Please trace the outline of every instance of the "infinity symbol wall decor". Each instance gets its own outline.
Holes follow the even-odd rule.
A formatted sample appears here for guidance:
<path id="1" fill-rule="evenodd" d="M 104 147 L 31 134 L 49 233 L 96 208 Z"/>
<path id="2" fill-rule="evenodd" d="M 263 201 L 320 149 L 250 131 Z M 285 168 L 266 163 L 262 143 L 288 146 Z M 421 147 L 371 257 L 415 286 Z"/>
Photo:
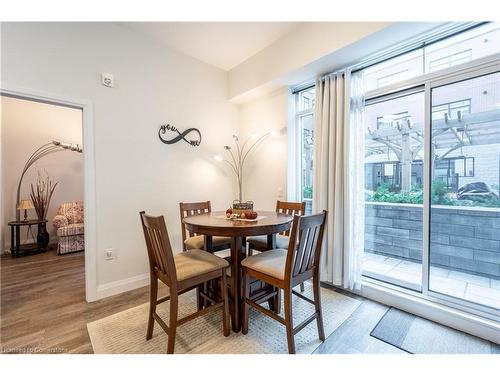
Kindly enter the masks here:
<path id="1" fill-rule="evenodd" d="M 182 132 L 181 132 L 175 127 L 169 124 L 162 124 L 158 132 L 158 135 L 161 141 L 166 144 L 172 144 L 176 143 L 181 140 L 183 140 L 188 143 L 192 146 L 199 146 L 201 142 L 201 134 L 199 130 L 195 128 L 190 128 Z M 169 140 L 162 138 L 162 134 L 164 134 L 169 131 L 179 134 L 173 138 Z M 185 138 L 189 133 L 193 133 L 197 134 L 197 139 L 193 139 L 189 140 Z"/>

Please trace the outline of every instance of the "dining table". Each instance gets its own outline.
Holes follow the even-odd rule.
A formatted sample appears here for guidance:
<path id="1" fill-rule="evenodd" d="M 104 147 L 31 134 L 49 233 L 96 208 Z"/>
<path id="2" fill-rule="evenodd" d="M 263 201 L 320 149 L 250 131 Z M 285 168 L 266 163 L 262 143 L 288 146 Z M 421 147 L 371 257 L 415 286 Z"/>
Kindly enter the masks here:
<path id="1" fill-rule="evenodd" d="M 204 213 L 183 218 L 187 230 L 198 235 L 204 235 L 205 246 L 205 250 L 211 252 L 213 247 L 212 242 L 213 236 L 218 236 L 231 237 L 229 290 L 231 323 L 233 331 L 239 332 L 241 328 L 242 288 L 242 275 L 241 262 L 246 256 L 246 237 L 267 235 L 268 248 L 272 249 L 276 247 L 276 234 L 290 229 L 293 220 L 293 216 L 288 214 L 271 211 L 257 211 L 258 215 L 256 220 L 232 219 L 226 217 L 226 212 L 215 212 Z M 260 291 L 265 290 L 267 286 L 261 285 Z M 257 294 L 260 290 L 256 290 L 253 294 Z"/>

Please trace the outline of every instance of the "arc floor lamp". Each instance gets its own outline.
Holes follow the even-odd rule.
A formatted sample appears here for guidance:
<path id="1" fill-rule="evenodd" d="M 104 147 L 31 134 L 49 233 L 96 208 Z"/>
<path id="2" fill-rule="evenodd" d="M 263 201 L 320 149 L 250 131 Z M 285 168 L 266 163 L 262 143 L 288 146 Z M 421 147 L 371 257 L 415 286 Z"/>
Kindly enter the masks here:
<path id="1" fill-rule="evenodd" d="M 77 144 L 71 144 L 53 140 L 37 149 L 29 158 L 26 163 L 22 171 L 19 181 L 17 189 L 16 210 L 16 221 L 20 221 L 20 217 L 21 213 L 18 209 L 20 202 L 20 192 L 22 183 L 24 176 L 29 168 L 37 161 L 43 157 L 50 154 L 62 151 L 72 151 L 82 153 L 82 148 Z"/>

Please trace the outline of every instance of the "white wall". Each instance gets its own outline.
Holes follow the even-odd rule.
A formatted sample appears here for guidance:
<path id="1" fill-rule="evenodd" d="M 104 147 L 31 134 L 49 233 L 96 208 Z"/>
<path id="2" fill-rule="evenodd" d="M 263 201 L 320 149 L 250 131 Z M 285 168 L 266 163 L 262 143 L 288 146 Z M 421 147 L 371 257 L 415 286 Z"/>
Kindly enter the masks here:
<path id="1" fill-rule="evenodd" d="M 274 136 L 267 139 L 258 147 L 249 160 L 244 175 L 244 199 L 254 201 L 256 210 L 275 210 L 276 199 L 286 200 L 287 194 L 287 136 L 288 96 L 287 89 L 284 88 L 266 95 L 256 100 L 240 105 L 240 132 L 243 137 L 253 132 L 263 134 L 269 131 L 277 131 L 279 136 Z M 278 189 L 282 191 L 281 196 Z"/>
<path id="2" fill-rule="evenodd" d="M 337 51 L 369 35 L 381 30 L 391 24 L 387 22 L 306 22 L 297 27 L 283 37 L 229 71 L 229 97 L 235 99 L 256 88 L 267 84 L 301 68 L 312 62 Z M 313 78 L 314 74 L 306 78 Z"/>
<path id="3" fill-rule="evenodd" d="M 171 50 L 120 26 L 108 23 L 2 23 L 2 82 L 64 97 L 85 99 L 92 103 L 95 131 L 97 250 L 97 284 L 101 286 L 147 273 L 148 268 L 138 212 L 143 209 L 153 214 L 165 214 L 172 242 L 176 249 L 180 249 L 180 223 L 177 204 L 181 201 L 212 200 L 214 209 L 224 209 L 236 194 L 225 171 L 213 163 L 212 155 L 221 152 L 223 144 L 229 142 L 238 125 L 237 107 L 227 101 L 227 73 Z M 179 128 L 198 127 L 204 138 L 200 147 L 194 148 L 183 142 L 172 145 L 162 144 L 157 137 L 158 126 L 164 122 L 169 122 Z M 100 72 L 111 72 L 115 75 L 116 87 L 111 89 L 100 86 Z M 104 261 L 104 250 L 109 247 L 117 248 L 117 260 Z"/>
<path id="4" fill-rule="evenodd" d="M 82 144 L 82 110 L 37 102 L 2 96 L 1 101 L 2 110 L 1 123 L 3 138 L 2 157 L 5 161 L 4 166 L 2 184 L 3 197 L 4 201 L 2 214 L 4 223 L 15 219 L 17 186 L 20 174 L 29 156 L 42 145 L 53 140 Z M 21 199 L 29 199 L 31 190 L 30 184 L 35 184 L 37 179 L 37 172 L 47 173 L 54 182 L 58 182 L 52 198 L 47 217 L 49 222 L 47 228 L 51 237 L 51 243 L 57 242 L 56 231 L 52 224 L 52 220 L 55 215 L 60 204 L 64 202 L 83 200 L 83 154 L 72 152 L 59 152 L 47 156 L 41 159 L 32 166 L 24 176 L 21 192 Z M 10 248 L 10 231 L 8 226 L 2 228 L 5 242 L 1 249 Z M 37 219 L 35 210 L 28 210 L 29 219 Z"/>

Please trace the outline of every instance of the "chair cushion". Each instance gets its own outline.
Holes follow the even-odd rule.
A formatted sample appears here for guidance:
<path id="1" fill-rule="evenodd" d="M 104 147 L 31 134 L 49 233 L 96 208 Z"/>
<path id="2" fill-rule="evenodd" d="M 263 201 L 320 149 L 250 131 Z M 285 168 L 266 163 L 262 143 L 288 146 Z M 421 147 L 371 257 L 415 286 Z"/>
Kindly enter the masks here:
<path id="1" fill-rule="evenodd" d="M 204 249 L 204 236 L 202 235 L 197 235 L 199 236 L 194 236 L 189 238 L 185 240 L 186 249 L 188 250 L 195 249 Z M 231 238 L 229 237 L 213 236 L 212 238 L 212 242 L 213 246 L 219 246 L 227 244 L 229 248 L 231 243 Z"/>
<path id="2" fill-rule="evenodd" d="M 257 248 L 266 248 L 267 246 L 267 235 L 264 235 L 260 236 L 248 237 L 247 242 Z M 289 241 L 289 237 L 284 235 L 280 234 L 276 235 L 276 248 L 281 249 L 288 249 Z"/>
<path id="3" fill-rule="evenodd" d="M 75 224 L 70 224 L 66 226 L 58 228 L 57 231 L 57 236 L 61 237 L 75 235 L 83 235 L 84 233 L 84 224 L 82 223 L 79 223 Z"/>
<path id="4" fill-rule="evenodd" d="M 245 258 L 241 263 L 241 265 L 248 268 L 268 275 L 277 279 L 284 280 L 285 274 L 285 269 L 286 259 L 288 251 L 284 249 L 274 249 Z"/>
<path id="5" fill-rule="evenodd" d="M 209 253 L 203 250 L 188 250 L 175 255 L 174 260 L 177 276 L 177 280 L 180 281 L 185 280 L 200 275 L 219 269 L 227 268 L 230 264 L 224 259 Z"/>

